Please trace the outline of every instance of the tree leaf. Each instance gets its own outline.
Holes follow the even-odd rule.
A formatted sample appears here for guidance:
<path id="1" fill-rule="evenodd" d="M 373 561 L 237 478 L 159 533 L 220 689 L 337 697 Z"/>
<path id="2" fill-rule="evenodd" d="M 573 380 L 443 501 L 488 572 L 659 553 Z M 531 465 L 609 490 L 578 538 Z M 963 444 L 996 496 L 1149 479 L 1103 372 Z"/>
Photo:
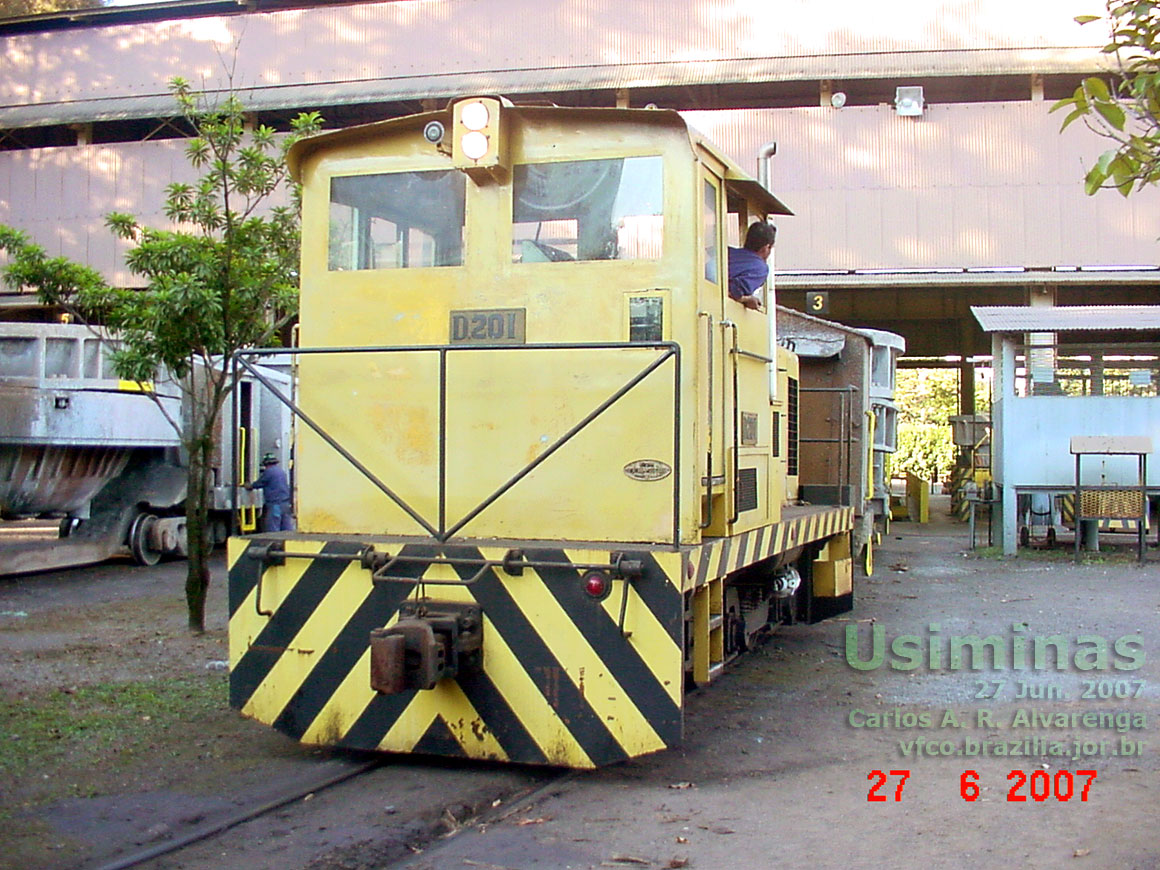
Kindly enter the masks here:
<path id="1" fill-rule="evenodd" d="M 1065 118 L 1061 126 L 1061 132 L 1066 129 L 1071 123 L 1080 118 L 1085 116 L 1088 113 L 1082 109 L 1077 108 Z"/>
<path id="2" fill-rule="evenodd" d="M 206 500 L 191 495 L 208 491 L 209 449 L 229 384 L 206 369 L 211 360 L 225 358 L 256 341 L 268 341 L 274 328 L 297 311 L 298 211 L 267 208 L 266 199 L 283 187 L 296 203 L 297 187 L 288 184 L 285 163 L 272 157 L 275 135 L 269 126 L 246 132 L 244 103 L 232 92 L 212 107 L 206 94 L 193 92 L 186 80 L 175 78 L 170 83 L 180 119 L 195 134 L 186 144 L 187 161 L 203 174 L 193 183 L 173 183 L 166 188 L 164 214 L 181 225 L 179 231 L 142 226 L 133 215 L 111 212 L 105 223 L 114 235 L 133 243 L 125 255 L 126 268 L 146 281 L 144 289 L 124 290 L 109 287 L 97 271 L 61 258 L 48 258 L 20 232 L 0 225 L 0 247 L 9 257 L 2 274 L 6 283 L 36 290 L 47 304 L 65 305 L 116 331 L 120 345 L 112 359 L 119 374 L 132 380 L 153 380 L 156 372 L 165 369 L 180 386 L 193 411 L 181 441 L 190 457 L 188 521 L 191 543 L 205 539 Z M 191 545 L 187 591 L 195 585 L 203 592 L 209 577 L 207 551 Z M 314 113 L 297 118 L 288 140 L 321 127 L 321 118 Z M 190 626 L 204 626 L 204 596 L 190 596 Z"/>
<path id="3" fill-rule="evenodd" d="M 1097 100 L 1104 101 L 1109 100 L 1111 96 L 1107 85 L 1101 78 L 1095 77 L 1090 77 L 1083 80 L 1082 86 L 1087 94 Z"/>
<path id="4" fill-rule="evenodd" d="M 1094 110 L 1117 131 L 1123 131 L 1126 118 L 1124 110 L 1115 102 L 1101 102 L 1093 103 Z"/>

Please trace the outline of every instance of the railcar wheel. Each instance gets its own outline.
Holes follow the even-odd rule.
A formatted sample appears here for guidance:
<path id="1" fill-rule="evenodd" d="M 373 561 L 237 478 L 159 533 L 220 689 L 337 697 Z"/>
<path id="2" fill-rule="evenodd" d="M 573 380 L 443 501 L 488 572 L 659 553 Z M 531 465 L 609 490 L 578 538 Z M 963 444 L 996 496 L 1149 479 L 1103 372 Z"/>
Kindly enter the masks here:
<path id="1" fill-rule="evenodd" d="M 229 522 L 221 518 L 212 520 L 210 525 L 211 533 L 211 539 L 214 546 L 219 546 L 226 543 L 230 534 Z"/>
<path id="2" fill-rule="evenodd" d="M 150 542 L 150 534 L 157 521 L 156 516 L 146 513 L 140 513 L 134 520 L 129 533 L 129 546 L 133 559 L 138 565 L 147 566 L 154 566 L 159 562 L 162 554 L 160 550 L 153 548 Z"/>
<path id="3" fill-rule="evenodd" d="M 792 625 L 799 623 L 812 623 L 813 597 L 812 591 L 813 587 L 812 557 L 807 556 L 795 564 L 801 576 L 801 581 L 798 587 L 785 603 L 783 613 L 786 624 Z"/>

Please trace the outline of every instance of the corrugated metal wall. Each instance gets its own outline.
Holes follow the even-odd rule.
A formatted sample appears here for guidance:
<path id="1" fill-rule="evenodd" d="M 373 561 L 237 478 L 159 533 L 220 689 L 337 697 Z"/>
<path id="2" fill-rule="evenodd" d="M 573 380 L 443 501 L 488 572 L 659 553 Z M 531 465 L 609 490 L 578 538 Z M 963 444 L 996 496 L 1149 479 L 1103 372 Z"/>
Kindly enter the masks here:
<path id="1" fill-rule="evenodd" d="M 114 285 L 133 286 L 141 282 L 125 271 L 123 259 L 126 248 L 105 226 L 105 216 L 112 211 L 130 212 L 146 225 L 162 228 L 171 226 L 163 211 L 165 187 L 174 181 L 194 181 L 196 177 L 184 154 L 184 142 L 177 140 L 0 152 L 0 222 L 24 230 L 52 256 L 63 255 L 101 270 Z"/>
<path id="2" fill-rule="evenodd" d="M 1093 67 L 1105 36 L 1097 27 L 1081 28 L 1072 21 L 1073 10 L 1055 0 L 936 0 L 888 4 L 833 0 L 822 7 L 812 0 L 653 0 L 547 3 L 537 0 L 403 0 L 245 15 L 74 29 L 0 38 L 0 107 L 166 93 L 165 83 L 175 75 L 215 88 L 224 85 L 230 68 L 235 88 L 386 80 L 400 93 L 448 94 L 463 84 L 456 74 L 478 75 L 480 81 L 521 82 L 525 91 L 576 86 L 652 85 L 723 76 L 736 81 L 1038 71 Z"/>
<path id="3" fill-rule="evenodd" d="M 74 103 L 109 103 L 165 92 L 165 81 L 178 74 L 200 85 L 221 85 L 232 65 L 234 87 L 262 87 L 269 96 L 305 84 L 325 84 L 334 96 L 373 79 L 382 93 L 440 95 L 470 82 L 570 88 L 723 80 L 971 73 L 1093 68 L 1103 39 L 1097 25 L 1081 29 L 1057 0 L 932 0 L 928 3 L 871 4 L 860 0 L 834 0 L 822 9 L 812 0 L 639 0 L 549 4 L 538 0 L 400 0 L 267 13 L 56 31 L 0 38 L 0 107 L 43 106 L 66 115 Z M 782 270 L 970 268 L 1157 263 L 1160 211 L 1153 191 L 1124 201 L 1112 192 L 1087 199 L 1080 188 L 1084 168 L 1102 148 L 1101 143 L 1077 124 L 1062 137 L 1044 102 L 931 105 L 920 119 L 899 118 L 889 106 L 693 112 L 687 117 L 750 170 L 762 143 L 778 141 L 771 184 L 799 215 L 783 221 L 777 266 Z M 160 226 L 164 185 L 190 175 L 179 142 L 148 142 L 0 152 L 0 220 L 27 229 L 47 248 L 88 262 L 125 284 L 121 249 L 104 227 L 105 213 L 124 209 Z"/>
<path id="4" fill-rule="evenodd" d="M 723 146 L 743 167 L 756 175 L 756 153 L 766 142 L 777 141 L 778 151 L 771 164 L 771 186 L 797 215 L 780 221 L 778 268 L 784 270 L 839 269 L 981 268 L 1160 264 L 1160 191 L 1150 190 L 1126 199 L 1109 190 L 1088 198 L 1081 187 L 1084 170 L 1107 145 L 1078 124 L 1060 135 L 1060 115 L 1049 115 L 1047 102 L 932 105 L 921 118 L 898 117 L 890 107 L 685 112 L 690 123 Z"/>
<path id="5" fill-rule="evenodd" d="M 778 270 L 966 268 L 1160 264 L 1160 192 L 1148 191 L 1125 200 L 1112 191 L 1087 198 L 1082 190 L 1083 167 L 1103 148 L 1099 140 L 1078 125 L 1059 135 L 1059 115 L 1048 115 L 1045 102 L 935 105 L 920 119 L 901 118 L 887 107 L 686 112 L 689 122 L 723 146 L 743 167 L 756 174 L 756 153 L 765 142 L 777 140 L 778 152 L 771 165 L 773 189 L 797 214 L 780 220 Z M 192 179 L 180 142 L 168 141 L 0 152 L 0 221 L 24 228 L 51 250 L 92 264 L 120 284 L 131 281 L 121 265 L 122 249 L 104 226 L 104 215 L 113 210 L 130 211 L 154 226 L 167 224 L 160 210 L 166 183 Z"/>

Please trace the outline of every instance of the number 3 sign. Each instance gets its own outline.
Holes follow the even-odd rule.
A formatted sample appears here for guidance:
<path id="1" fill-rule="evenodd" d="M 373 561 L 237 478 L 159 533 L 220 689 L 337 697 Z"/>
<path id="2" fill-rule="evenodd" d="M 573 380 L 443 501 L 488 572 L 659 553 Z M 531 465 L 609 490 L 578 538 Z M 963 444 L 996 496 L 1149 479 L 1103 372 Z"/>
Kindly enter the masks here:
<path id="1" fill-rule="evenodd" d="M 829 314 L 829 294 L 825 291 L 806 292 L 806 309 L 808 313 L 816 315 Z"/>

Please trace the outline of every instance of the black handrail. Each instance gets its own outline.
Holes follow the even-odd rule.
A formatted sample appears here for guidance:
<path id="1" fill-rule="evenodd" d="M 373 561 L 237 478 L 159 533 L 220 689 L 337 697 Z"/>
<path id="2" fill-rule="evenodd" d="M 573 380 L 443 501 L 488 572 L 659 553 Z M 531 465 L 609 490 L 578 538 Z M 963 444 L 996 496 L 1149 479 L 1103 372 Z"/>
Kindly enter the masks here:
<path id="1" fill-rule="evenodd" d="M 611 342 L 508 344 L 430 345 L 303 348 L 254 348 L 236 352 L 233 357 L 233 379 L 237 382 L 239 364 L 294 414 L 299 417 L 328 444 L 429 533 L 436 541 L 445 542 L 565 444 L 671 358 L 675 360 L 674 378 L 672 534 L 674 547 L 680 544 L 680 466 L 681 364 L 679 343 L 667 342 Z M 665 351 L 538 456 L 449 528 L 446 524 L 446 499 L 447 353 L 457 351 L 503 350 L 564 350 L 641 349 L 645 347 Z M 424 518 L 289 398 L 284 395 L 247 360 L 268 356 L 352 353 L 402 353 L 406 352 L 438 352 L 440 356 L 439 395 L 438 529 Z M 238 501 L 237 485 L 234 481 L 234 504 Z M 235 429 L 238 407 L 234 400 Z"/>

